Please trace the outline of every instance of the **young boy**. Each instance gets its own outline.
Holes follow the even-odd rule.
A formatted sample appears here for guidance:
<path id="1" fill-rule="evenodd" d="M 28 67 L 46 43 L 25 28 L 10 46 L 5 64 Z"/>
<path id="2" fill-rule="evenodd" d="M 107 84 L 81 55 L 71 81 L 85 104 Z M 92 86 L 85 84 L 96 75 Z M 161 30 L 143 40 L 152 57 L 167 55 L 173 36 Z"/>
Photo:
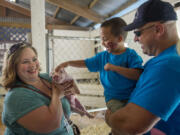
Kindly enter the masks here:
<path id="1" fill-rule="evenodd" d="M 142 60 L 133 49 L 127 48 L 124 46 L 124 42 L 128 33 L 123 30 L 123 27 L 127 25 L 126 24 L 125 21 L 120 18 L 113 18 L 102 23 L 101 26 L 101 32 L 102 44 L 106 49 L 106 51 L 101 52 L 94 56 L 95 57 L 88 58 L 84 60 L 69 61 L 62 63 L 56 67 L 56 72 L 57 72 L 62 68 L 64 68 L 68 66 L 79 67 L 86 67 L 91 72 L 99 72 L 100 74 L 100 79 L 102 84 L 104 88 L 104 94 L 107 107 L 113 112 L 114 112 L 126 104 L 132 91 L 133 90 L 140 75 L 142 71 Z"/>

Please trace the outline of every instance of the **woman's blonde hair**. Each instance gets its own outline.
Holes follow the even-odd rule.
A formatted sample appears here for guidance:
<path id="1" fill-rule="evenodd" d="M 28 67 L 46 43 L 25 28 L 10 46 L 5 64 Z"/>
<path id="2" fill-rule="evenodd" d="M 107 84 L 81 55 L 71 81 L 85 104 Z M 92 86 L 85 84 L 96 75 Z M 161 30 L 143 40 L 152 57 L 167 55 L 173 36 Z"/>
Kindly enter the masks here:
<path id="1" fill-rule="evenodd" d="M 17 65 L 20 59 L 20 57 L 22 53 L 22 51 L 26 48 L 31 48 L 37 56 L 37 52 L 36 50 L 31 44 L 25 43 L 17 43 L 19 44 L 15 44 L 10 47 L 10 48 L 6 53 L 4 57 L 4 62 L 2 72 L 2 78 L 1 82 L 3 87 L 7 90 L 10 88 L 12 88 L 15 83 L 16 82 L 18 78 L 17 73 Z"/>

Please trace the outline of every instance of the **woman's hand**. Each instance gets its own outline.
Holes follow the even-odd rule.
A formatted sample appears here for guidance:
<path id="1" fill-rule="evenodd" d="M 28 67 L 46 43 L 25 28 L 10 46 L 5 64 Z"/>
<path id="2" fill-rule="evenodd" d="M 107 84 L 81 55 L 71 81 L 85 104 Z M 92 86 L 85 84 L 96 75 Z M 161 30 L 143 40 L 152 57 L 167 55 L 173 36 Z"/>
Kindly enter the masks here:
<path id="1" fill-rule="evenodd" d="M 64 92 L 63 87 L 62 89 L 59 85 L 58 87 L 57 84 L 53 82 L 52 85 L 52 95 L 55 95 L 59 97 L 60 98 L 64 97 Z"/>
<path id="2" fill-rule="evenodd" d="M 69 89 L 73 86 L 73 82 L 72 81 L 68 81 L 62 84 L 59 84 L 54 82 L 52 83 L 52 87 L 53 91 L 52 89 L 53 93 L 51 94 L 55 94 L 61 98 L 65 96 L 66 95 L 71 95 L 72 93 L 73 92 Z"/>

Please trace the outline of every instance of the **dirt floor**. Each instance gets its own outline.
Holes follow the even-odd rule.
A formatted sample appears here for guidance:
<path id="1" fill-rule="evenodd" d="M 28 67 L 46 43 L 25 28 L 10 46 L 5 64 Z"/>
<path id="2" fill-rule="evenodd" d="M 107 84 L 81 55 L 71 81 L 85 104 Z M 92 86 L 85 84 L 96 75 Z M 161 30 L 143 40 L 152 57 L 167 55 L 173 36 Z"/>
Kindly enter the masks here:
<path id="1" fill-rule="evenodd" d="M 81 131 L 81 135 L 108 135 L 110 133 L 110 129 L 102 117 L 102 115 L 100 111 L 99 113 L 92 114 L 96 116 L 95 118 L 91 119 L 89 119 L 89 118 L 85 116 L 81 117 L 80 115 L 76 114 L 75 114 L 71 116 L 71 120 L 79 127 Z"/>

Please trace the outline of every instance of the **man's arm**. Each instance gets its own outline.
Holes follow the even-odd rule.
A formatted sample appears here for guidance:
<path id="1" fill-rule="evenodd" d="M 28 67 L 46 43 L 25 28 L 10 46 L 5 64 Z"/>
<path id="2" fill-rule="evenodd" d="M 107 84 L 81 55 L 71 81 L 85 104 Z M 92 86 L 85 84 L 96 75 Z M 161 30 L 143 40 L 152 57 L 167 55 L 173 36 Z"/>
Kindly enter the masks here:
<path id="1" fill-rule="evenodd" d="M 136 135 L 145 133 L 149 131 L 160 119 L 160 118 L 152 114 L 152 113 L 137 105 L 132 103 L 129 103 L 124 107 L 121 109 L 120 109 L 114 113 L 112 113 L 108 110 L 107 109 L 106 116 L 106 121 L 109 126 L 114 130 L 119 133 L 126 135 Z"/>
<path id="2" fill-rule="evenodd" d="M 112 65 L 114 64 L 107 63 L 104 67 L 104 69 L 108 71 L 109 70 L 114 71 L 120 74 L 129 79 L 134 80 L 138 80 L 143 70 L 144 69 L 140 69 L 128 68 L 123 67 Z"/>
<path id="3" fill-rule="evenodd" d="M 67 61 L 58 65 L 55 69 L 56 73 L 57 72 L 62 68 L 68 67 L 69 66 L 82 68 L 86 68 L 85 60 L 76 60 L 72 61 Z"/>

